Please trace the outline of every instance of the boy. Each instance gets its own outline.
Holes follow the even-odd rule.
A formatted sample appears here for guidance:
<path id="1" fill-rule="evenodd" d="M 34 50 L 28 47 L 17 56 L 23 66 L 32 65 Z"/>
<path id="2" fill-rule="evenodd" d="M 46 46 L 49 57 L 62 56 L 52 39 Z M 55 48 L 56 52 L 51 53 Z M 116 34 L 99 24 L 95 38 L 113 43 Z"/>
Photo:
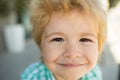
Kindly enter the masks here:
<path id="1" fill-rule="evenodd" d="M 33 64 L 29 67 L 25 71 L 22 75 L 22 79 L 25 80 L 101 80 L 101 74 L 99 69 L 96 65 L 102 48 L 104 44 L 106 37 L 106 20 L 104 11 L 101 9 L 97 1 L 98 0 L 32 0 L 30 6 L 32 25 L 33 23 L 33 36 L 35 40 L 41 51 L 42 58 L 42 62 L 37 63 Z"/>

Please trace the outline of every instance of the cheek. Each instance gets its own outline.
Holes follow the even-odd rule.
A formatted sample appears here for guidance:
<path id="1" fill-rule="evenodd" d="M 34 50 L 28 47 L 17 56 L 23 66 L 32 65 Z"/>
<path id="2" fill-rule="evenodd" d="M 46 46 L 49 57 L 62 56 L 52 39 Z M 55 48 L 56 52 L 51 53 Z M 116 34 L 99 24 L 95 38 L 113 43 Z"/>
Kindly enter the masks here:
<path id="1" fill-rule="evenodd" d="M 61 48 L 57 47 L 58 46 L 53 46 L 50 44 L 44 44 L 46 45 L 42 46 L 42 52 L 43 60 L 48 63 L 49 61 L 49 63 L 53 62 L 57 60 L 61 54 Z"/>
<path id="2" fill-rule="evenodd" d="M 98 48 L 97 44 L 92 46 L 86 48 L 86 49 L 83 50 L 87 52 L 85 52 L 87 58 L 91 64 L 96 64 L 96 63 L 98 59 Z"/>

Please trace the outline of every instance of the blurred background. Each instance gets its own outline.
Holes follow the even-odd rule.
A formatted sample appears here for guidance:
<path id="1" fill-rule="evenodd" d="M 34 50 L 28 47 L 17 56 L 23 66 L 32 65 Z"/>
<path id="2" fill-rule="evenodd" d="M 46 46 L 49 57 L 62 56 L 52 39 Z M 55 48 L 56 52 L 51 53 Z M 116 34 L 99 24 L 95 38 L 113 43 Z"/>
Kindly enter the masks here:
<path id="1" fill-rule="evenodd" d="M 31 33 L 32 27 L 29 20 L 30 17 L 29 12 L 27 6 L 29 0 L 0 0 L 0 80 L 20 80 L 20 75 L 24 70 L 26 67 L 32 63 L 40 61 L 39 60 L 40 52 L 32 37 Z M 99 64 L 103 74 L 103 80 L 120 80 L 120 0 L 100 0 L 102 4 L 101 7 L 105 9 L 107 12 L 108 18 L 107 16 L 108 37 L 107 42 L 103 50 Z"/>

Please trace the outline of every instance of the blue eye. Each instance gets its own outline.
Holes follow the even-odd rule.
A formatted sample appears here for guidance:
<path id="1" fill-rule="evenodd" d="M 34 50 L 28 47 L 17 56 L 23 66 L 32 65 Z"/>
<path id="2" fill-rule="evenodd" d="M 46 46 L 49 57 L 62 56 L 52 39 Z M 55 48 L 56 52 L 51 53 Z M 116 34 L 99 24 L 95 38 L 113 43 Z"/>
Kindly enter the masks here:
<path id="1" fill-rule="evenodd" d="M 93 41 L 87 38 L 82 38 L 81 37 L 80 42 L 93 42 Z"/>
<path id="2" fill-rule="evenodd" d="M 63 42 L 65 40 L 62 38 L 55 38 L 50 41 L 60 42 Z"/>

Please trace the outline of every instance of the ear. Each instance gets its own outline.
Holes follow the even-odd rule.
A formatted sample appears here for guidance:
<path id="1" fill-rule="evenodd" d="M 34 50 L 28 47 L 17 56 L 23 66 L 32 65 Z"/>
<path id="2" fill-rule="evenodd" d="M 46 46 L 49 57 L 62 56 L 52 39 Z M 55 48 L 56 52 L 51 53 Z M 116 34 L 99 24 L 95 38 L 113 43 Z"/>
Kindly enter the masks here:
<path id="1" fill-rule="evenodd" d="M 40 56 L 40 60 L 43 64 L 44 63 L 43 56 Z"/>

